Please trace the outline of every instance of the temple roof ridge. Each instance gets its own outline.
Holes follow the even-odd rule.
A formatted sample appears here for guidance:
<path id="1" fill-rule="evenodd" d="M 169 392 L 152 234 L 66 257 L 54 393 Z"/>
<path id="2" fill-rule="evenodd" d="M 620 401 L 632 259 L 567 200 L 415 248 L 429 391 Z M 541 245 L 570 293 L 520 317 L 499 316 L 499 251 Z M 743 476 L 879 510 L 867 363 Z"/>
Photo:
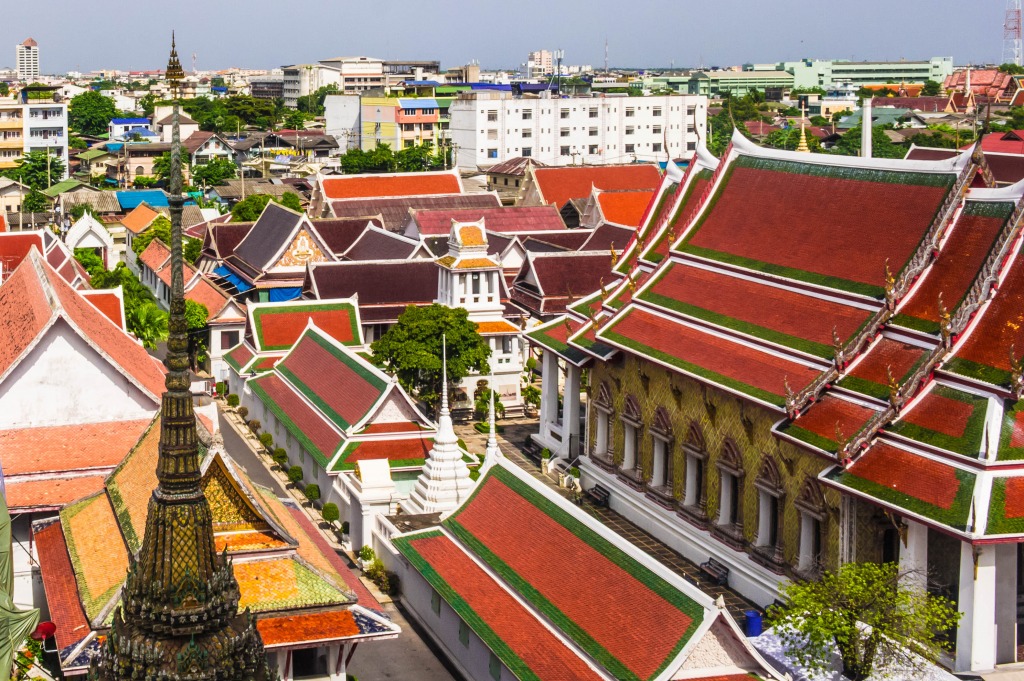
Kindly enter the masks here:
<path id="1" fill-rule="evenodd" d="M 921 160 L 889 159 L 873 157 L 868 158 L 835 154 L 808 154 L 801 152 L 762 147 L 747 138 L 735 128 L 731 140 L 732 154 L 800 163 L 874 170 L 947 174 L 960 174 L 971 162 L 972 149 L 968 149 L 949 159 L 935 160 Z"/>

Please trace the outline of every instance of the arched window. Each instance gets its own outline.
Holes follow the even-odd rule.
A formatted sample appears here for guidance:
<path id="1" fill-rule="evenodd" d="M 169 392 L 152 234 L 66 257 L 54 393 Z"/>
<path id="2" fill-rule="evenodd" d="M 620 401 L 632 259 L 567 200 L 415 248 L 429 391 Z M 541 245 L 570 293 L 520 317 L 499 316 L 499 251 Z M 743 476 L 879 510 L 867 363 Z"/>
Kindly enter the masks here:
<path id="1" fill-rule="evenodd" d="M 621 419 L 624 426 L 624 436 L 623 459 L 621 466 L 622 471 L 636 471 L 639 467 L 640 438 L 643 428 L 642 419 L 639 402 L 634 396 L 628 395 L 625 400 Z"/>
<path id="2" fill-rule="evenodd" d="M 799 556 L 797 568 L 802 574 L 812 576 L 820 571 L 824 529 L 827 516 L 827 508 L 821 486 L 817 479 L 809 476 L 804 482 L 794 505 L 800 513 L 800 537 Z"/>
<path id="3" fill-rule="evenodd" d="M 673 473 L 673 427 L 667 410 L 663 407 L 659 407 L 655 412 L 650 431 L 651 432 L 653 457 L 651 478 L 649 482 L 650 488 L 660 495 L 671 498 L 674 478 Z"/>
<path id="4" fill-rule="evenodd" d="M 741 454 L 735 443 L 731 440 L 727 440 L 723 445 L 722 452 L 717 463 L 720 480 L 720 492 L 717 525 L 728 533 L 736 537 L 742 537 L 742 479 L 745 474 Z"/>
<path id="5" fill-rule="evenodd" d="M 611 448 L 612 416 L 614 412 L 611 391 L 606 380 L 598 385 L 597 395 L 594 401 L 595 415 L 595 436 L 593 454 L 607 460 L 611 459 Z"/>
<path id="6" fill-rule="evenodd" d="M 766 455 L 762 462 L 761 468 L 755 482 L 758 495 L 758 527 L 756 546 L 760 555 L 774 565 L 782 565 L 782 514 L 784 492 L 782 476 L 777 463 L 772 456 Z"/>
<path id="7" fill-rule="evenodd" d="M 685 457 L 686 475 L 683 503 L 682 509 L 689 515 L 700 520 L 706 519 L 706 467 L 708 455 L 702 430 L 699 424 L 695 421 L 690 424 L 683 447 Z"/>

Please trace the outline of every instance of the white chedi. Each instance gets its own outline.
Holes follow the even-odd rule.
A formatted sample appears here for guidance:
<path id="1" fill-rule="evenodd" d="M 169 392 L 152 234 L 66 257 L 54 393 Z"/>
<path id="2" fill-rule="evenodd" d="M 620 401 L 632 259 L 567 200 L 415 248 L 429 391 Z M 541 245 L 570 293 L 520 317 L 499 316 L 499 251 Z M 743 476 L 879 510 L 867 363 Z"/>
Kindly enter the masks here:
<path id="1" fill-rule="evenodd" d="M 443 340 L 443 362 L 442 375 L 445 386 L 442 392 L 437 434 L 433 446 L 414 487 L 403 509 L 410 514 L 425 514 L 452 511 L 469 497 L 474 486 L 454 429 L 448 404 L 447 381 L 446 341 Z"/>

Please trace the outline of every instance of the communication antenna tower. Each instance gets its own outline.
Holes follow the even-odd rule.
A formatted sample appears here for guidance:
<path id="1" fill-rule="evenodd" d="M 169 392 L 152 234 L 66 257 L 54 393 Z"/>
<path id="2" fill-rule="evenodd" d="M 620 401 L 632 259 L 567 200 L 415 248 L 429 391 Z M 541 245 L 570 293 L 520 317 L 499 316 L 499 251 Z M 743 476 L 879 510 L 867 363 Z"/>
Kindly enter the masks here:
<path id="1" fill-rule="evenodd" d="M 1022 59 L 1022 17 L 1021 0 L 1007 0 L 1004 24 L 1004 35 L 1002 63 L 1010 63 L 1020 66 Z"/>
<path id="2" fill-rule="evenodd" d="M 192 55 L 192 70 L 193 74 L 197 73 L 197 54 L 194 52 Z"/>

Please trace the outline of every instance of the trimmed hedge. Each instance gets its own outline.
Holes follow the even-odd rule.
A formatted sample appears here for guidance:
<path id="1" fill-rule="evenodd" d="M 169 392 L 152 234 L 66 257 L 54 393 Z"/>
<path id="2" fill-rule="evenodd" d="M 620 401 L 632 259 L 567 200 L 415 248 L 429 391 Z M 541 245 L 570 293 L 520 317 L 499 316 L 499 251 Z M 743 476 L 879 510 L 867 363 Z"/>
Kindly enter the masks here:
<path id="1" fill-rule="evenodd" d="M 240 402 L 240 397 L 236 394 L 229 394 L 226 399 L 229 406 L 233 408 L 238 406 Z"/>

